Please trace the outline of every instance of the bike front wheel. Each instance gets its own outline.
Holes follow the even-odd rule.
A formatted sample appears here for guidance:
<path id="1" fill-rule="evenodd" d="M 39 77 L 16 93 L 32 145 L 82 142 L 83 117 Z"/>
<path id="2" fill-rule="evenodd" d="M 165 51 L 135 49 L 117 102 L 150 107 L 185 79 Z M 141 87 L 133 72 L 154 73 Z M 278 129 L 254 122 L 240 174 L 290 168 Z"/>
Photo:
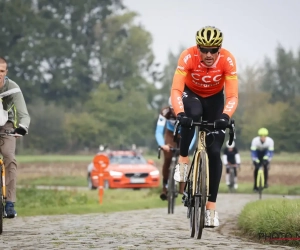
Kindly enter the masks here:
<path id="1" fill-rule="evenodd" d="M 195 213 L 194 198 L 192 194 L 193 194 L 193 181 L 188 181 L 188 204 L 187 215 L 189 219 L 190 225 L 190 237 L 192 237 L 193 238 L 195 234 Z M 191 180 L 194 180 L 193 175 L 194 175 L 192 170 Z"/>
<path id="2" fill-rule="evenodd" d="M 262 192 L 264 188 L 264 174 L 262 169 L 260 169 L 258 170 L 257 179 L 257 187 L 259 195 L 259 199 L 262 199 Z"/>
<path id="3" fill-rule="evenodd" d="M 195 223 L 196 235 L 197 239 L 201 239 L 202 235 L 202 233 L 205 223 L 205 211 L 207 196 L 207 164 L 208 164 L 206 152 L 202 151 L 200 155 L 200 159 L 198 169 L 197 178 L 197 182 L 195 196 Z"/>

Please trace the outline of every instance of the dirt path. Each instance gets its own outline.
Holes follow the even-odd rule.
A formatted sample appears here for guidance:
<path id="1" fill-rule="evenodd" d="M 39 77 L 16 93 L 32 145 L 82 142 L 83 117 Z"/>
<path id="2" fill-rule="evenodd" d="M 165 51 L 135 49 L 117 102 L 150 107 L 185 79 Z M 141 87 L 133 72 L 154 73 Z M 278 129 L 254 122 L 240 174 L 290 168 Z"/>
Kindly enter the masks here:
<path id="1" fill-rule="evenodd" d="M 257 195 L 233 194 L 220 194 L 218 198 L 218 208 L 221 226 L 217 229 L 205 229 L 201 240 L 197 240 L 189 238 L 189 230 L 188 221 L 186 218 L 186 209 L 182 206 L 176 207 L 175 214 L 169 216 L 166 212 L 166 208 L 113 213 L 109 214 L 91 214 L 83 215 L 53 216 L 19 217 L 12 220 L 5 219 L 3 235 L 0 238 L 0 249 L 14 250 L 33 249 L 104 249 L 199 249 L 293 249 L 288 247 L 268 246 L 250 242 L 246 242 L 241 238 L 234 236 L 232 229 L 236 224 L 236 217 L 239 212 L 246 203 L 257 199 Z"/>

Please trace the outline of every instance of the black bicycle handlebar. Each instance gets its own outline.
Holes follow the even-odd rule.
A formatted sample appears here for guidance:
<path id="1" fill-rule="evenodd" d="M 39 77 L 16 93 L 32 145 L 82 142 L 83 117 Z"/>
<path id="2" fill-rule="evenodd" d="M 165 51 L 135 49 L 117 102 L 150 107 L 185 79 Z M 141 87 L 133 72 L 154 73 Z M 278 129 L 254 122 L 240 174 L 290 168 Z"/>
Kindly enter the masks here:
<path id="1" fill-rule="evenodd" d="M 174 153 L 175 152 L 179 151 L 181 149 L 177 148 L 170 147 L 170 151 Z M 159 146 L 158 149 L 158 159 L 160 159 L 160 154 L 162 147 Z"/>
<path id="2" fill-rule="evenodd" d="M 19 137 L 23 135 L 15 134 L 14 131 L 6 130 L 4 132 L 0 132 L 0 136 L 12 136 Z"/>
<path id="3" fill-rule="evenodd" d="M 235 138 L 235 123 L 234 119 L 231 119 L 226 128 L 230 129 L 229 130 L 229 145 L 232 145 L 232 143 Z M 193 122 L 192 126 L 196 126 L 200 128 L 200 130 L 204 130 L 205 129 L 210 130 L 206 128 L 215 128 L 215 124 L 211 122 L 203 121 L 199 121 L 201 122 Z M 180 124 L 178 120 L 175 123 L 173 134 L 174 138 L 174 140 L 177 138 L 179 126 Z"/>

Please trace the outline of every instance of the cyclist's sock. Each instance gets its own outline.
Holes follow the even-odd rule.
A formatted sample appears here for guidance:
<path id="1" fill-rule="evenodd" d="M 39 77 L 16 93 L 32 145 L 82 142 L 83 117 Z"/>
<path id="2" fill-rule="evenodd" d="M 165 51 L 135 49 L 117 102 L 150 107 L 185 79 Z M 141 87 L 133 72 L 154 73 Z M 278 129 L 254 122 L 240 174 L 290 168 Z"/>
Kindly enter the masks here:
<path id="1" fill-rule="evenodd" d="M 206 209 L 209 210 L 215 210 L 216 208 L 216 202 L 212 202 L 208 201 L 206 204 Z"/>
<path id="2" fill-rule="evenodd" d="M 184 163 L 188 164 L 189 162 L 189 157 L 187 156 L 188 157 L 179 156 L 178 163 Z"/>

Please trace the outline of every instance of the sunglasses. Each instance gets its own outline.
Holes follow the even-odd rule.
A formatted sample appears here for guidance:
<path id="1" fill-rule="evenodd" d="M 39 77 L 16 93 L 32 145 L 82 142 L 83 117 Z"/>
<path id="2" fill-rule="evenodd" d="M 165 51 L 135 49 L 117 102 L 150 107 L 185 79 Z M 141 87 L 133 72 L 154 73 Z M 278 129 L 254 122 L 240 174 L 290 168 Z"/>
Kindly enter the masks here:
<path id="1" fill-rule="evenodd" d="M 210 52 L 212 54 L 214 54 L 218 52 L 219 51 L 219 47 L 217 48 L 205 48 L 198 46 L 199 49 L 201 53 L 202 53 L 206 54 Z"/>

